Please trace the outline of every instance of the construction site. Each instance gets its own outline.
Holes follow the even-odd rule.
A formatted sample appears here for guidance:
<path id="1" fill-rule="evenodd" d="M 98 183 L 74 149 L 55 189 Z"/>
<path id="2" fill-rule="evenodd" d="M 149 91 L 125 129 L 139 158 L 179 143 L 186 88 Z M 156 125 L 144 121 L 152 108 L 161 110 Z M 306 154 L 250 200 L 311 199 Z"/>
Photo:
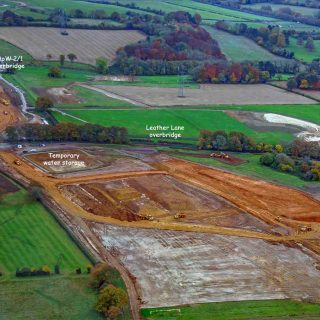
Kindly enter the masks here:
<path id="1" fill-rule="evenodd" d="M 51 146 L 41 151 L 27 154 L 4 151 L 0 153 L 1 163 L 11 175 L 42 187 L 48 199 L 71 217 L 83 222 L 89 232 L 81 231 L 92 251 L 97 251 L 97 246 L 103 246 L 113 259 L 117 260 L 125 270 L 136 291 L 141 305 L 145 307 L 169 306 L 191 303 L 269 299 L 306 299 L 319 302 L 320 248 L 320 207 L 319 202 L 306 193 L 264 181 L 237 175 L 175 158 L 153 150 L 119 149 L 89 146 L 84 148 L 59 146 L 55 148 Z M 62 166 L 58 168 L 44 166 L 50 155 L 75 155 L 86 164 L 80 171 L 78 167 Z"/>
<path id="2" fill-rule="evenodd" d="M 4 131 L 8 126 L 23 122 L 26 120 L 24 115 L 19 110 L 16 105 L 14 101 L 13 102 L 6 91 L 6 88 L 0 85 L 0 133 Z"/>

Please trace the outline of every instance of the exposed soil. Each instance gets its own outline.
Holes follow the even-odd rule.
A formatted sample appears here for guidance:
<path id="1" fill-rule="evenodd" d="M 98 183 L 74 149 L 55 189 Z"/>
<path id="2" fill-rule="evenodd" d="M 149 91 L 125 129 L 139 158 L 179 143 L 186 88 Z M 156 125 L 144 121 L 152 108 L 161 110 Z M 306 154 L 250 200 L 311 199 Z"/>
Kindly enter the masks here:
<path id="1" fill-rule="evenodd" d="M 320 271 L 317 267 L 319 262 L 317 258 L 309 255 L 294 244 L 288 245 L 271 243 L 263 240 L 213 234 L 159 230 L 150 230 L 107 225 L 95 224 L 92 229 L 101 237 L 106 248 L 118 252 L 117 257 L 137 281 L 142 299 L 142 306 L 147 307 L 158 307 L 210 302 L 275 299 L 304 299 L 317 302 L 320 300 Z"/>
<path id="2" fill-rule="evenodd" d="M 196 164 L 189 163 L 182 160 L 175 159 L 164 162 L 157 167 L 170 171 L 173 176 L 195 184 L 217 194 L 230 201 L 238 207 L 256 216 L 271 219 L 278 216 L 302 221 L 311 215 L 315 217 L 320 217 L 320 202 L 301 192 L 296 190 L 262 181 L 236 175 Z"/>
<path id="3" fill-rule="evenodd" d="M 40 96 L 45 96 L 51 99 L 54 103 L 54 104 L 71 103 L 78 103 L 82 101 L 69 89 L 63 87 L 51 88 L 47 89 L 43 88 L 39 87 L 41 88 L 33 88 L 33 91 L 39 95 Z"/>
<path id="4" fill-rule="evenodd" d="M 35 165 L 45 171 L 52 173 L 64 173 L 73 172 L 81 170 L 88 170 L 96 168 L 102 166 L 102 162 L 101 162 L 83 150 L 72 149 L 70 150 L 64 150 L 45 152 L 34 153 L 26 155 L 25 158 L 30 161 Z M 59 154 L 67 155 L 70 154 L 78 155 L 80 158 L 70 159 L 61 159 L 50 157 L 50 152 L 55 156 Z M 60 161 L 60 164 L 50 164 L 49 165 L 50 161 Z M 61 163 L 65 160 L 69 161 L 65 164 Z"/>
<path id="5" fill-rule="evenodd" d="M 4 91 L 2 87 L 0 85 L 0 133 L 4 131 L 8 126 L 23 122 L 27 121 L 26 120 L 23 115 L 19 110 L 17 106 L 15 106 L 9 97 Z M 2 102 L 7 101 L 8 105 Z"/>
<path id="6" fill-rule="evenodd" d="M 4 176 L 0 174 L 0 195 L 8 193 L 16 192 L 19 191 L 19 188 L 12 182 L 7 178 Z"/>
<path id="7" fill-rule="evenodd" d="M 257 112 L 241 111 L 225 111 L 225 113 L 239 121 L 245 123 L 249 127 L 257 131 L 269 131 L 273 130 L 281 132 L 287 132 L 295 134 L 301 132 L 301 127 L 296 126 L 288 124 L 274 123 L 268 122 L 264 117 L 264 113 Z"/>
<path id="8" fill-rule="evenodd" d="M 192 153 L 177 151 L 173 152 L 163 152 L 163 153 L 174 156 L 180 156 L 178 155 L 187 156 L 191 156 L 195 158 L 212 158 L 221 162 L 231 165 L 240 165 L 247 162 L 246 160 L 239 158 L 231 154 L 227 153 L 224 153 L 228 155 L 228 158 L 222 157 L 211 157 L 210 154 L 214 152 L 212 152 L 208 153 L 209 154 L 197 153 Z M 219 152 L 215 152 L 215 153 L 219 154 Z"/>
<path id="9" fill-rule="evenodd" d="M 139 221 L 151 216 L 159 222 L 167 222 L 174 221 L 178 223 L 211 225 L 252 230 L 269 233 L 280 234 L 287 234 L 287 231 L 283 228 L 271 226 L 260 220 L 244 212 L 233 206 L 222 198 L 204 190 L 188 185 L 168 176 L 156 175 L 158 176 L 145 176 L 112 181 L 105 183 L 95 183 L 76 185 L 62 186 L 65 196 L 84 209 L 89 212 L 99 216 L 111 217 L 123 221 Z M 175 218 L 175 215 L 181 215 L 181 218 Z"/>

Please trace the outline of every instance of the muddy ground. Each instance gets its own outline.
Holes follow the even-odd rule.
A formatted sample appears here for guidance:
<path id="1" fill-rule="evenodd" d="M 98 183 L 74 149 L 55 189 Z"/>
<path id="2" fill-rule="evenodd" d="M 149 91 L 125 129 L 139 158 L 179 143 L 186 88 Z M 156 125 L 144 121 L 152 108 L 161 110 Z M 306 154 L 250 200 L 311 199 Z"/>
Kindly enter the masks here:
<path id="1" fill-rule="evenodd" d="M 84 147 L 80 149 L 74 148 L 57 147 L 55 148 L 48 146 L 40 151 L 30 153 L 24 155 L 24 159 L 43 171 L 58 175 L 63 175 L 64 177 L 90 174 L 106 172 L 118 172 L 135 171 L 152 169 L 149 165 L 122 152 L 114 149 L 99 147 Z M 55 164 L 49 165 L 47 162 L 54 159 L 50 158 L 49 153 L 60 154 L 75 154 L 79 155 L 79 159 L 77 161 L 83 162 L 83 164 L 75 165 L 61 165 Z"/>
<path id="2" fill-rule="evenodd" d="M 198 224 L 245 229 L 268 233 L 279 234 L 287 234 L 287 230 L 283 228 L 269 225 L 263 221 L 239 209 L 221 197 L 209 192 L 182 182 L 172 177 L 163 175 L 151 176 L 144 176 L 111 181 L 104 183 L 93 183 L 74 185 L 67 185 L 62 187 L 63 192 L 75 203 L 87 211 L 99 216 L 110 217 L 123 221 L 139 221 L 151 216 L 155 221 L 160 222 L 188 224 Z"/>
<path id="3" fill-rule="evenodd" d="M 143 307 L 158 307 L 197 303 L 228 301 L 272 299 L 306 299 L 320 302 L 320 272 L 317 268 L 319 261 L 297 247 L 289 247 L 282 244 L 273 244 L 262 240 L 220 235 L 157 230 L 148 230 L 98 224 L 94 224 L 93 229 L 101 237 L 106 248 L 114 253 L 136 280 L 139 287 L 143 302 Z"/>
<path id="4" fill-rule="evenodd" d="M 301 131 L 301 127 L 296 126 L 287 124 L 280 124 L 268 122 L 264 117 L 264 113 L 257 112 L 241 111 L 225 111 L 225 113 L 241 122 L 245 123 L 249 127 L 256 131 L 272 131 L 272 130 L 280 132 L 287 132 L 297 134 Z"/>

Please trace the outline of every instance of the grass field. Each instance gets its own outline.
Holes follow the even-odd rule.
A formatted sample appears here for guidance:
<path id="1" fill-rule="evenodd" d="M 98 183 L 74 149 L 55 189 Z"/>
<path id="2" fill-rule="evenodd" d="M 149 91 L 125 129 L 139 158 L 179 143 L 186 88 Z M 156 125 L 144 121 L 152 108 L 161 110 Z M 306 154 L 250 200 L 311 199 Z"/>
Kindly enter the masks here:
<path id="1" fill-rule="evenodd" d="M 302 46 L 297 45 L 297 41 L 296 39 L 291 37 L 289 46 L 287 46 L 287 50 L 292 51 L 295 53 L 295 58 L 305 62 L 310 62 L 314 59 L 319 58 L 320 54 L 320 40 L 314 40 L 315 50 L 311 52 Z"/>
<path id="2" fill-rule="evenodd" d="M 251 40 L 242 36 L 238 36 L 230 34 L 230 33 L 218 30 L 212 27 L 206 27 L 206 30 L 211 34 L 213 38 L 217 40 L 222 51 L 226 56 L 226 57 L 232 61 L 238 62 L 249 61 L 285 61 L 287 60 L 280 57 L 274 55 Z"/>
<path id="3" fill-rule="evenodd" d="M 320 104 L 308 105 L 266 105 L 260 104 L 262 105 L 248 105 L 230 106 L 226 105 L 216 106 L 198 106 L 197 109 L 203 109 L 215 111 L 216 110 L 227 110 L 246 111 L 281 114 L 287 116 L 297 118 L 303 120 L 309 121 L 320 125 Z M 190 109 L 190 106 L 186 107 L 183 109 Z"/>
<path id="4" fill-rule="evenodd" d="M 320 304 L 315 304 L 301 303 L 288 300 L 270 300 L 268 301 L 254 301 L 232 302 L 201 304 L 186 306 L 168 308 L 146 309 L 141 310 L 142 315 L 148 319 L 182 320 L 250 320 L 260 320 L 272 319 L 277 320 L 282 319 L 295 320 L 317 319 L 320 315 Z"/>
<path id="5" fill-rule="evenodd" d="M 313 17 L 315 15 L 316 11 L 314 8 L 310 8 L 306 7 L 289 5 L 284 4 L 280 4 L 266 3 L 271 6 L 271 7 L 274 12 L 280 9 L 281 8 L 290 8 L 290 9 L 303 15 L 304 16 L 311 16 Z M 256 4 L 243 5 L 242 7 L 246 8 L 259 9 L 263 6 L 267 4 L 264 3 L 254 3 Z"/>
<path id="6" fill-rule="evenodd" d="M 33 267 L 38 268 L 44 265 L 48 265 L 53 270 L 54 266 L 57 262 L 60 255 L 62 256 L 61 267 L 61 272 L 66 273 L 75 272 L 76 267 L 81 267 L 84 271 L 90 262 L 66 233 L 40 203 L 32 200 L 26 191 L 22 190 L 16 193 L 5 195 L 0 204 L 0 270 L 6 274 L 12 274 L 20 267 Z"/>
<path id="7" fill-rule="evenodd" d="M 0 38 L 0 57 L 12 56 L 22 56 L 23 58 L 23 63 L 27 64 L 31 62 L 32 58 L 28 53 L 21 49 L 4 40 L 1 40 Z"/>
<path id="8" fill-rule="evenodd" d="M 175 75 L 165 75 L 161 76 L 139 76 L 134 79 L 134 81 L 114 81 L 108 80 L 95 82 L 94 84 L 105 85 L 117 85 L 134 86 L 155 87 L 176 88 L 180 86 L 180 77 Z M 198 84 L 193 81 L 191 76 L 183 76 L 184 86 L 186 88 L 199 88 L 199 84 Z"/>
<path id="9" fill-rule="evenodd" d="M 241 123 L 222 112 L 212 112 L 205 110 L 189 110 L 167 109 L 154 109 L 152 110 L 64 110 L 66 113 L 91 123 L 98 124 L 106 126 L 110 126 L 114 125 L 127 127 L 131 137 L 137 137 L 147 139 L 150 132 L 146 130 L 146 126 L 165 125 L 184 126 L 185 130 L 182 133 L 182 140 L 197 141 L 200 129 L 219 130 L 225 130 L 230 131 L 235 130 L 240 131 L 254 138 L 258 141 L 263 141 L 271 143 L 281 142 L 286 142 L 292 139 L 292 134 L 276 132 L 257 132 L 247 127 L 245 124 Z M 72 122 L 81 123 L 73 118 L 56 112 L 52 112 L 55 118 L 60 122 Z"/>
<path id="10" fill-rule="evenodd" d="M 16 85 L 25 92 L 28 103 L 34 104 L 37 97 L 36 93 L 31 89 L 38 87 L 48 88 L 51 87 L 58 87 L 65 86 L 73 82 L 84 82 L 90 80 L 95 74 L 88 70 L 76 70 L 64 68 L 63 70 L 64 78 L 48 78 L 48 67 L 40 66 L 27 66 L 29 67 L 13 75 L 5 75 L 6 79 Z"/>
<path id="11" fill-rule="evenodd" d="M 11 320 L 21 319 L 30 320 L 38 319 L 55 320 L 61 319 L 70 320 L 101 320 L 104 318 L 94 311 L 94 307 L 97 297 L 95 293 L 88 288 L 88 276 L 61 276 L 57 277 L 53 276 L 51 277 L 31 278 L 20 280 L 0 281 L 0 319 Z"/>
<path id="12" fill-rule="evenodd" d="M 116 99 L 108 97 L 107 96 L 93 90 L 78 86 L 74 86 L 72 90 L 75 96 L 79 98 L 82 101 L 78 103 L 65 103 L 56 105 L 56 107 L 65 109 L 82 108 L 84 107 L 89 108 L 108 108 L 113 109 L 111 108 L 137 107 L 126 101 Z"/>
<path id="13" fill-rule="evenodd" d="M 146 12 L 135 9 L 130 9 L 114 5 L 104 4 L 92 3 L 84 1 L 72 0 L 27 0 L 24 1 L 27 5 L 36 7 L 40 7 L 44 9 L 52 10 L 56 8 L 63 8 L 68 13 L 73 10 L 77 9 L 81 9 L 84 13 L 89 13 L 95 10 L 103 10 L 106 14 L 110 14 L 114 12 L 125 13 L 129 11 L 137 12 L 143 14 Z"/>

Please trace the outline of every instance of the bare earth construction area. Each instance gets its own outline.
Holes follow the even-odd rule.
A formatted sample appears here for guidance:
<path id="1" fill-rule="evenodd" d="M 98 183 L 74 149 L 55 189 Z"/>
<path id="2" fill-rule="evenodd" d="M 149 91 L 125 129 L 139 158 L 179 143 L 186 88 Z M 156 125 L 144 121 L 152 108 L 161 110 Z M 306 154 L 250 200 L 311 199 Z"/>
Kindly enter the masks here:
<path id="1" fill-rule="evenodd" d="M 198 105 L 200 100 L 202 105 L 236 104 L 259 104 L 263 101 L 264 104 L 313 104 L 317 102 L 313 100 L 282 89 L 263 84 L 241 85 L 235 85 L 229 84 L 225 85 L 221 84 L 211 85 L 201 85 L 200 89 L 185 89 L 185 98 L 179 98 L 177 89 L 173 88 L 155 88 L 119 86 L 109 86 L 97 85 L 96 88 L 101 89 L 107 92 L 151 106 Z"/>
<path id="2" fill-rule="evenodd" d="M 207 302 L 276 299 L 298 299 L 302 297 L 312 299 L 320 297 L 320 273 L 315 266 L 317 261 L 303 252 L 298 248 L 291 248 L 281 244 L 275 245 L 262 240 L 214 235 L 168 231 L 135 229 L 95 224 L 94 228 L 101 237 L 106 247 L 116 252 L 118 257 L 135 278 L 140 288 L 144 307 L 158 307 Z"/>
<path id="3" fill-rule="evenodd" d="M 65 37 L 60 34 L 61 29 L 51 28 L 25 27 L 2 27 L 0 30 L 0 39 L 3 39 L 26 51 L 36 59 L 43 60 L 47 60 L 47 56 L 50 52 L 54 60 L 58 60 L 61 54 L 67 55 L 71 52 L 76 54 L 79 62 L 90 64 L 95 64 L 95 60 L 101 56 L 105 56 L 110 60 L 114 59 L 117 49 L 131 43 L 134 43 L 145 38 L 143 34 L 137 31 L 119 30 L 114 31 L 106 30 L 88 30 L 68 29 L 69 36 Z"/>
<path id="4" fill-rule="evenodd" d="M 144 307 L 159 307 L 208 302 L 274 299 L 304 299 L 314 302 L 320 301 L 320 260 L 316 253 L 320 251 L 319 243 L 320 235 L 320 203 L 302 192 L 263 181 L 236 175 L 174 158 L 149 150 L 134 150 L 88 147 L 81 153 L 77 147 L 57 150 L 51 148 L 22 158 L 11 152 L 1 152 L 1 158 L 7 163 L 22 162 L 15 169 L 28 180 L 41 185 L 54 202 L 77 219 L 82 219 L 113 258 L 123 266 L 131 279 Z M 68 167 L 57 170 L 45 170 L 41 164 L 46 153 L 76 154 L 89 165 L 79 175 L 77 168 Z M 301 225 L 310 228 L 310 232 L 301 232 Z"/>

